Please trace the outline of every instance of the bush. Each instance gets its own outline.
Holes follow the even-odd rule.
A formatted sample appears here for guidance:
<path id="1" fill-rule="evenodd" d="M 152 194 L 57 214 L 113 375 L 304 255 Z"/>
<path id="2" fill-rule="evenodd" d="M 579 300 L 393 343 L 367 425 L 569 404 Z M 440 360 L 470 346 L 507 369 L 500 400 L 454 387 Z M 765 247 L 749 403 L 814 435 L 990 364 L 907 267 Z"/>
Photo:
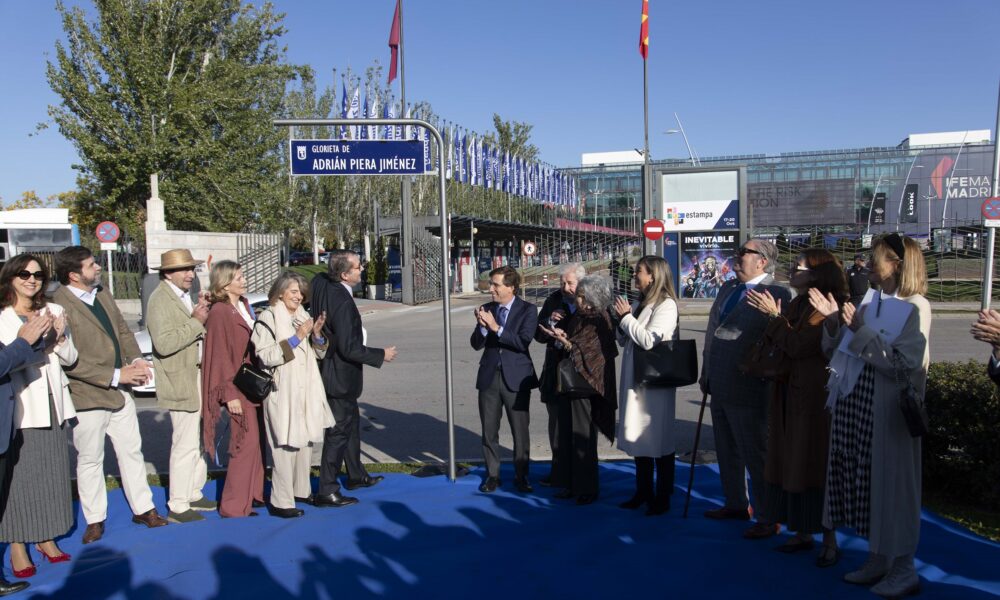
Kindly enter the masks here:
<path id="1" fill-rule="evenodd" d="M 942 362 L 930 364 L 925 401 L 929 417 L 931 430 L 924 440 L 923 457 L 924 488 L 955 499 L 974 500 L 977 505 L 992 510 L 1000 510 L 1000 446 L 996 440 L 1000 427 L 1000 393 L 986 372 L 986 366 L 983 362 L 970 361 L 963 363 Z"/>

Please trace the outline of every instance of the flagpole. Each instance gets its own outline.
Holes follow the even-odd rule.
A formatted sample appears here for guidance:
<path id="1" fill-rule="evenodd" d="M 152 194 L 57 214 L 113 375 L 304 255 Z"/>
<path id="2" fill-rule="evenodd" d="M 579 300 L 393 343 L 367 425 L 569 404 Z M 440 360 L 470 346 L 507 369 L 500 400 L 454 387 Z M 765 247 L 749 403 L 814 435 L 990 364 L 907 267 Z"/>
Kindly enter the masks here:
<path id="1" fill-rule="evenodd" d="M 643 93 L 644 115 L 644 136 L 643 169 L 642 179 L 644 199 L 642 220 L 644 225 L 649 216 L 652 206 L 651 193 L 649 175 L 649 150 L 648 127 L 648 61 L 645 57 L 643 60 Z M 646 241 L 647 251 L 643 254 L 651 254 L 655 252 L 655 243 L 647 239 Z"/>
<path id="2" fill-rule="evenodd" d="M 403 304 L 411 305 L 415 304 L 413 270 L 413 236 L 413 220 L 411 200 L 411 185 L 410 176 L 404 174 L 401 184 L 401 228 L 400 232 L 401 244 L 401 269 L 402 283 L 401 300 Z M 397 9 L 399 17 L 399 62 L 401 105 L 401 117 L 406 115 L 405 86 L 404 33 L 402 0 L 397 0 Z"/>

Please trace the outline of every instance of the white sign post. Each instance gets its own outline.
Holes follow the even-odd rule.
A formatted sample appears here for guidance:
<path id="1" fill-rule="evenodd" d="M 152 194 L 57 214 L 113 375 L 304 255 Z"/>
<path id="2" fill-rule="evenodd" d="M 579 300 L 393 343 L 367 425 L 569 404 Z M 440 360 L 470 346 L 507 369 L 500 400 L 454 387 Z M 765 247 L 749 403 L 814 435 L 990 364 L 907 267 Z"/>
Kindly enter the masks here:
<path id="1" fill-rule="evenodd" d="M 117 225 L 109 221 L 104 221 L 99 224 L 95 232 L 96 236 L 101 243 L 101 250 L 106 251 L 108 273 L 109 293 L 114 296 L 112 251 L 116 251 L 118 248 L 117 241 L 120 235 L 120 231 Z"/>

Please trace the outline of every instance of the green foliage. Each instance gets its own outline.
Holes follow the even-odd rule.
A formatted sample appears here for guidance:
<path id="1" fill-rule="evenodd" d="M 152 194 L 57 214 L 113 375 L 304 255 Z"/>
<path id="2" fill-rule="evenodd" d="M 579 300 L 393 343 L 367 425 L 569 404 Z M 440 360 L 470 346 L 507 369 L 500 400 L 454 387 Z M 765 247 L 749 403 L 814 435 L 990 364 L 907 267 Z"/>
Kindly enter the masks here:
<path id="1" fill-rule="evenodd" d="M 530 134 L 534 126 L 523 122 L 511 121 L 504 121 L 498 114 L 493 113 L 493 121 L 496 132 L 496 139 L 491 135 L 486 136 L 491 142 L 496 143 L 501 150 L 510 152 L 511 156 L 518 156 L 530 160 L 536 159 L 539 152 L 537 147 L 530 143 Z"/>
<path id="2" fill-rule="evenodd" d="M 985 363 L 969 361 L 964 363 L 934 363 L 930 365 L 925 401 L 932 430 L 923 441 L 923 468 L 925 488 L 954 499 L 975 500 L 980 507 L 1000 511 L 1000 446 L 996 442 L 996 435 L 1000 428 L 1000 395 L 995 384 L 987 376 Z"/>
<path id="3" fill-rule="evenodd" d="M 57 3 L 68 42 L 56 42 L 55 60 L 48 63 L 47 78 L 62 104 L 49 107 L 49 115 L 80 153 L 85 196 L 81 212 L 114 219 L 136 234 L 141 234 L 151 173 L 159 173 L 168 224 L 176 229 L 242 230 L 250 223 L 255 223 L 281 193 L 280 172 L 284 133 L 271 125 L 271 119 L 280 113 L 286 84 L 295 77 L 295 68 L 287 64 L 277 39 L 285 32 L 269 4 L 258 7 L 235 0 L 94 0 L 93 23 L 82 8 Z"/>
<path id="4" fill-rule="evenodd" d="M 388 280 L 388 263 L 384 237 L 376 243 L 372 259 L 367 268 L 367 284 L 372 285 L 378 285 L 385 284 Z"/>

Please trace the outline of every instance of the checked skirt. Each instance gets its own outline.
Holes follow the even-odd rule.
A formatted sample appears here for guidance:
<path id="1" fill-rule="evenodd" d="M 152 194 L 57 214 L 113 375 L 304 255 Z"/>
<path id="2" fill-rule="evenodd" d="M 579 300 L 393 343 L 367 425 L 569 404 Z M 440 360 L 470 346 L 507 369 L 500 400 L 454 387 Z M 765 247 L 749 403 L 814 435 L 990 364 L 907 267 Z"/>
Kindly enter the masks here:
<path id="1" fill-rule="evenodd" d="M 836 403 L 832 420 L 830 461 L 827 480 L 827 515 L 834 526 L 851 526 L 863 537 L 868 537 L 870 518 L 870 495 L 872 452 L 874 373 L 872 365 L 866 364 L 851 394 Z"/>

